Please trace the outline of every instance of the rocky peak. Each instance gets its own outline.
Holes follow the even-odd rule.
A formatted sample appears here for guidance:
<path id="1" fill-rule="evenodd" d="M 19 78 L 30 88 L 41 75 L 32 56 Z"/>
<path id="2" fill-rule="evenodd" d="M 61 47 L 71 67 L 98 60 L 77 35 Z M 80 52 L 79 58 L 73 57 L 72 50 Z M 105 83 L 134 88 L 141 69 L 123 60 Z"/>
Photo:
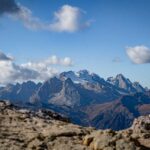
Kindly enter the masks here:
<path id="1" fill-rule="evenodd" d="M 66 71 L 68 72 L 64 72 L 60 73 L 59 77 L 63 79 L 63 78 L 67 79 L 65 78 L 69 78 L 73 79 L 77 78 L 74 72 L 72 71 Z"/>
<path id="2" fill-rule="evenodd" d="M 56 77 L 52 77 L 54 78 L 51 78 L 45 82 L 44 81 L 43 85 L 39 88 L 45 90 L 49 95 L 51 92 L 51 94 L 60 92 L 60 91 L 62 88 L 62 81 Z"/>
<path id="3" fill-rule="evenodd" d="M 134 81 L 133 86 L 137 91 L 138 92 L 146 92 L 146 89 L 141 86 L 139 82 L 135 82 Z"/>
<path id="4" fill-rule="evenodd" d="M 76 88 L 75 84 L 73 82 L 70 78 L 67 78 L 64 82 L 64 87 L 63 87 L 65 91 L 67 91 L 73 89 L 75 90 Z"/>
<path id="5" fill-rule="evenodd" d="M 126 79 L 123 74 L 119 73 L 121 74 L 117 74 L 116 77 L 116 78 L 121 79 Z"/>
<path id="6" fill-rule="evenodd" d="M 77 90 L 76 86 L 70 78 L 68 78 L 63 82 L 63 86 L 60 92 L 61 93 L 59 93 L 52 98 L 53 99 L 48 102 L 58 105 L 62 105 L 66 106 L 73 107 L 76 105 L 79 105 L 80 101 L 80 96 L 78 92 L 78 88 Z"/>
<path id="7" fill-rule="evenodd" d="M 132 83 L 130 80 L 123 75 L 121 74 L 117 74 L 115 78 L 111 77 L 110 77 L 106 80 L 111 84 L 118 88 L 122 89 L 129 93 L 141 92 L 145 92 L 145 89 L 137 82 Z"/>
<path id="8" fill-rule="evenodd" d="M 20 85 L 23 87 L 35 87 L 36 85 L 37 84 L 32 81 L 26 81 L 28 82 L 24 82 Z"/>
<path id="9" fill-rule="evenodd" d="M 61 79 L 65 79 L 69 78 L 75 83 L 77 83 L 84 84 L 88 82 L 89 83 L 101 82 L 105 82 L 104 79 L 100 78 L 97 74 L 91 73 L 93 74 L 88 73 L 90 72 L 86 70 L 81 70 L 77 72 L 70 71 L 61 73 L 60 76 Z"/>
<path id="10" fill-rule="evenodd" d="M 88 70 L 81 70 L 78 72 L 76 73 L 80 75 L 78 76 L 83 80 L 87 81 L 91 81 L 92 79 L 91 80 L 91 75 Z"/>
<path id="11" fill-rule="evenodd" d="M 89 75 L 90 74 L 88 70 L 84 69 L 77 72 L 77 73 L 81 75 Z"/>
<path id="12" fill-rule="evenodd" d="M 118 83 L 120 87 L 124 88 L 124 86 L 132 84 L 131 81 L 127 78 L 125 78 L 122 74 L 118 74 L 115 79 L 116 80 L 118 80 Z M 124 85 L 123 86 L 123 84 L 124 84 Z"/>
<path id="13" fill-rule="evenodd" d="M 105 86 L 106 85 L 108 85 L 108 82 L 106 81 L 98 75 L 94 73 L 91 74 L 92 78 L 93 81 Z"/>

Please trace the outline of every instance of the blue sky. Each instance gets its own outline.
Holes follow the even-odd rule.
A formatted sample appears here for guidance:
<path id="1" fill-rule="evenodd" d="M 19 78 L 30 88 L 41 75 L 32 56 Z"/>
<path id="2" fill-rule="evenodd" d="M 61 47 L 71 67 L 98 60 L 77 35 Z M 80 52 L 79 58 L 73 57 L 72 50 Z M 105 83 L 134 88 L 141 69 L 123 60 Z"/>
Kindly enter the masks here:
<path id="1" fill-rule="evenodd" d="M 77 28 L 71 30 L 59 28 L 53 29 L 47 29 L 40 27 L 36 27 L 36 29 L 31 28 L 27 28 L 24 22 L 25 20 L 20 17 L 15 18 L 14 15 L 18 13 L 2 12 L 0 15 L 0 49 L 4 54 L 13 56 L 14 58 L 13 63 L 18 65 L 25 64 L 30 61 L 41 61 L 51 56 L 55 55 L 61 59 L 68 57 L 70 58 L 73 64 L 69 65 L 56 64 L 52 66 L 60 71 L 67 70 L 74 70 L 87 69 L 98 74 L 102 77 L 106 78 L 110 76 L 114 76 L 119 73 L 121 73 L 128 77 L 133 81 L 139 81 L 145 86 L 150 86 L 150 56 L 149 50 L 150 44 L 150 1 L 148 0 L 82 0 L 16 0 L 16 3 L 19 7 L 22 6 L 28 9 L 32 12 L 31 18 L 38 18 L 42 24 L 51 24 L 56 20 L 55 12 L 60 12 L 64 6 L 69 6 L 69 8 L 75 8 L 79 14 L 75 17 L 81 17 L 81 20 L 76 20 L 79 24 Z M 131 53 L 126 53 L 130 47 Z M 133 57 L 132 52 L 137 52 Z"/>

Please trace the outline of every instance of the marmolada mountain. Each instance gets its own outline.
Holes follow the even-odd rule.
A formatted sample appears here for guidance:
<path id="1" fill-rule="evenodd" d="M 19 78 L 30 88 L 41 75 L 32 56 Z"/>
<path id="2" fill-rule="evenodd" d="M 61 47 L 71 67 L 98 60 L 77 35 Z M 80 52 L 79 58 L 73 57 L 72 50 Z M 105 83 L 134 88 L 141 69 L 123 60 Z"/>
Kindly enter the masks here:
<path id="1" fill-rule="evenodd" d="M 0 88 L 0 99 L 4 100 L 8 100 L 12 103 L 23 108 L 34 110 L 43 109 L 50 109 L 70 119 L 71 122 L 82 126 L 89 126 L 94 127 L 97 129 L 109 129 L 118 130 L 127 128 L 131 126 L 134 119 L 140 116 L 146 115 L 150 114 L 150 93 L 147 88 L 142 87 L 138 82 L 132 82 L 121 74 L 116 75 L 116 77 L 109 77 L 106 81 L 98 75 L 90 72 L 86 70 L 82 70 L 78 72 L 69 71 L 67 72 L 63 72 L 56 76 L 50 78 L 42 83 L 35 83 L 31 81 L 25 82 L 21 84 L 18 83 L 14 85 L 12 83 Z"/>
<path id="2" fill-rule="evenodd" d="M 2 100 L 0 103 L 0 144 L 2 150 L 6 150 L 12 147 L 12 150 L 28 149 L 51 150 L 62 150 L 60 149 L 69 150 L 114 150 L 114 149 L 121 150 L 132 150 L 137 149 L 146 150 L 150 149 L 150 117 L 148 116 L 150 113 L 150 91 L 146 88 L 142 87 L 138 82 L 132 82 L 121 74 L 116 75 L 116 77 L 109 77 L 106 81 L 98 75 L 85 70 L 82 70 L 78 72 L 69 71 L 60 73 L 59 75 L 52 77 L 42 83 L 35 83 L 30 81 L 14 84 L 9 84 L 0 88 L 0 99 Z M 139 117 L 136 121 L 135 119 Z"/>

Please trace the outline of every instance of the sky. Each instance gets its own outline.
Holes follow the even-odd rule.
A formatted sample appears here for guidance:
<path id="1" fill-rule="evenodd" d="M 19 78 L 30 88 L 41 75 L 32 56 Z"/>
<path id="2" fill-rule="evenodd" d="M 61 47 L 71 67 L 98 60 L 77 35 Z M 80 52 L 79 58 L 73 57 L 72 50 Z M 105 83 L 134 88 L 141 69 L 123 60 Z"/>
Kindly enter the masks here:
<path id="1" fill-rule="evenodd" d="M 0 84 L 5 84 L 11 82 L 15 82 L 29 80 L 44 80 L 62 71 L 72 70 L 77 71 L 85 69 L 98 74 L 105 79 L 111 76 L 115 76 L 120 73 L 127 77 L 132 81 L 139 81 L 143 86 L 147 86 L 150 88 L 150 13 L 150 0 L 0 0 L 0 68 L 1 72 L 0 79 Z"/>

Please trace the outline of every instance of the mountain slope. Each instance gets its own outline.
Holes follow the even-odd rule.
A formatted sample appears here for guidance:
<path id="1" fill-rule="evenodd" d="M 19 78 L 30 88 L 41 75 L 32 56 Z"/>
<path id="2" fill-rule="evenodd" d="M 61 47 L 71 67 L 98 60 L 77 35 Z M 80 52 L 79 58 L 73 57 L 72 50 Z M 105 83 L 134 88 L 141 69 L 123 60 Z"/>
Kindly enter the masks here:
<path id="1" fill-rule="evenodd" d="M 31 102 L 35 103 L 40 102 L 46 104 L 53 104 L 61 106 L 78 107 L 84 105 L 88 105 L 94 103 L 103 103 L 109 101 L 113 101 L 111 100 L 115 99 L 121 95 L 114 89 L 108 86 L 104 86 L 99 83 L 100 82 L 95 81 L 95 83 L 85 82 L 84 84 L 79 83 L 75 83 L 69 78 L 62 78 L 62 75 L 61 78 L 55 77 L 52 78 L 43 83 L 41 86 L 34 95 L 31 96 L 30 101 Z"/>
<path id="2" fill-rule="evenodd" d="M 125 128 L 129 127 L 132 123 L 134 119 L 134 118 L 138 117 L 142 115 L 150 114 L 150 97 L 146 95 L 141 93 L 137 93 L 129 96 L 124 96 L 119 99 L 112 102 L 103 104 L 95 105 L 88 107 L 87 106 L 86 112 L 89 116 L 89 119 L 91 123 L 91 125 L 97 128 L 101 128 L 103 129 L 110 128 L 116 130 L 124 129 Z"/>

